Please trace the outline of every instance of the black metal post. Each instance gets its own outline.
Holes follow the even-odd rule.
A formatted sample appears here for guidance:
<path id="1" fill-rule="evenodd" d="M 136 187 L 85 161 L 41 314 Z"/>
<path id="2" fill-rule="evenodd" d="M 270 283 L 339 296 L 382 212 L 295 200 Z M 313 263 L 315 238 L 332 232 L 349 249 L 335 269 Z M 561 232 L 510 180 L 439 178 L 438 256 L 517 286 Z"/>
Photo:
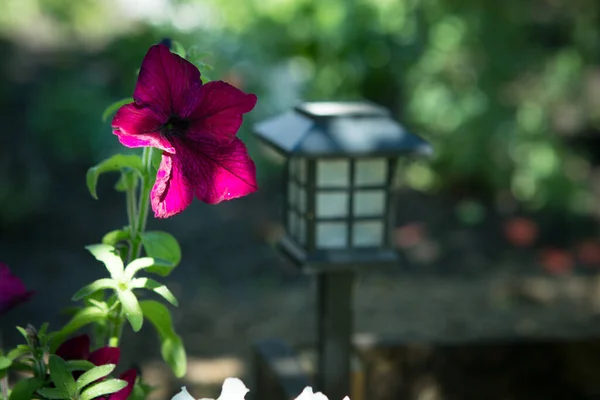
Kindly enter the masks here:
<path id="1" fill-rule="evenodd" d="M 351 376 L 350 363 L 352 351 L 352 344 L 351 339 L 353 328 L 352 292 L 354 281 L 354 272 L 348 271 L 322 272 L 317 274 L 317 304 L 318 364 L 316 381 L 318 389 L 324 393 L 329 399 L 338 400 L 350 395 L 350 382 Z"/>

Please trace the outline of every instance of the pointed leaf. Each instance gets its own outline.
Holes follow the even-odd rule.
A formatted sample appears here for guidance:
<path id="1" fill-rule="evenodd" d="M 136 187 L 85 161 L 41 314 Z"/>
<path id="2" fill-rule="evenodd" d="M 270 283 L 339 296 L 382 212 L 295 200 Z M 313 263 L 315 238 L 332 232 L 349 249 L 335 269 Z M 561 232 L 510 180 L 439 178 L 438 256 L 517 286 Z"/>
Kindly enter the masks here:
<path id="1" fill-rule="evenodd" d="M 12 360 L 14 360 L 24 355 L 29 354 L 30 354 L 30 350 L 29 346 L 25 345 L 18 345 L 18 346 L 10 351 L 6 356 Z"/>
<path id="2" fill-rule="evenodd" d="M 62 358 L 52 353 L 49 357 L 50 376 L 57 389 L 58 389 L 67 394 L 69 398 L 75 397 L 78 392 L 76 383 L 71 373 L 69 372 L 67 364 Z"/>
<path id="3" fill-rule="evenodd" d="M 118 296 L 123 308 L 126 317 L 130 323 L 134 332 L 138 332 L 141 328 L 143 323 L 143 315 L 140 306 L 136 297 L 131 290 L 118 290 Z"/>
<path id="4" fill-rule="evenodd" d="M 72 300 L 77 301 L 81 299 L 90 295 L 91 294 L 100 290 L 109 289 L 116 289 L 116 284 L 114 280 L 107 278 L 102 278 L 104 279 L 99 279 L 88 285 L 82 288 L 73 295 Z"/>
<path id="5" fill-rule="evenodd" d="M 124 279 L 129 280 L 133 279 L 138 272 L 143 269 L 156 271 L 157 270 L 171 270 L 175 267 L 171 263 L 158 259 L 150 257 L 143 257 L 137 259 L 133 261 L 125 267 Z"/>
<path id="6" fill-rule="evenodd" d="M 173 264 L 174 267 L 178 265 L 181 260 L 181 250 L 179 244 L 175 238 L 168 233 L 160 231 L 149 231 L 143 233 L 141 236 L 143 245 L 147 255 L 151 257 L 163 260 Z M 169 271 L 158 269 L 154 270 L 150 269 L 148 271 L 164 276 L 168 275 Z"/>
<path id="7" fill-rule="evenodd" d="M 186 51 L 182 44 L 177 41 L 173 40 L 171 40 L 171 51 L 176 54 L 185 59 L 186 57 Z"/>
<path id="8" fill-rule="evenodd" d="M 94 306 L 90 306 L 82 309 L 59 331 L 51 334 L 51 352 L 55 352 L 58 347 L 63 343 L 66 338 L 83 327 L 93 322 L 100 322 L 105 320 L 107 316 L 106 311 Z"/>
<path id="9" fill-rule="evenodd" d="M 96 367 L 94 364 L 89 361 L 85 360 L 69 360 L 67 361 L 68 369 L 70 372 L 79 371 L 87 371 L 91 369 Z"/>
<path id="10" fill-rule="evenodd" d="M 124 169 L 132 169 L 139 172 L 138 173 L 142 176 L 144 172 L 142 161 L 140 157 L 136 155 L 131 155 L 117 154 L 101 162 L 88 170 L 86 177 L 87 185 L 90 193 L 94 199 L 98 199 L 96 191 L 97 182 L 100 175 L 107 172 L 116 171 L 120 171 Z"/>
<path id="11" fill-rule="evenodd" d="M 163 304 L 152 300 L 145 300 L 140 303 L 144 316 L 154 326 L 158 333 L 161 343 L 161 353 L 163 358 L 171 368 L 178 378 L 185 376 L 187 363 L 185 350 L 181 338 L 174 332 L 170 312 Z"/>
<path id="12" fill-rule="evenodd" d="M 38 332 L 38 336 L 41 337 L 45 335 L 46 335 L 49 324 L 49 323 L 45 322 L 47 323 L 43 323 Z"/>
<path id="13" fill-rule="evenodd" d="M 44 381 L 41 379 L 33 377 L 34 378 L 23 379 L 18 381 L 14 386 L 10 395 L 9 400 L 31 400 L 33 397 L 35 392 L 44 385 Z"/>
<path id="14" fill-rule="evenodd" d="M 122 229 L 120 230 L 114 230 L 104 235 L 102 239 L 102 243 L 106 245 L 114 246 L 118 243 L 122 241 L 128 240 L 130 238 L 130 234 L 128 230 Z"/>
<path id="15" fill-rule="evenodd" d="M 109 394 L 114 393 L 126 387 L 128 383 L 126 381 L 118 379 L 110 379 L 98 383 L 90 387 L 83 392 L 80 397 L 80 400 L 89 400 L 93 399 Z"/>
<path id="16" fill-rule="evenodd" d="M 116 365 L 114 364 L 105 364 L 91 369 L 86 372 L 79 377 L 76 382 L 78 391 L 80 391 L 89 384 L 107 376 L 115 369 Z"/>
<path id="17" fill-rule="evenodd" d="M 12 364 L 12 359 L 6 356 L 0 356 L 0 370 L 3 370 L 9 368 Z"/>
<path id="18" fill-rule="evenodd" d="M 115 190 L 121 192 L 125 192 L 129 190 L 134 190 L 137 188 L 139 181 L 139 174 L 134 170 L 122 170 L 121 175 L 119 179 L 115 185 Z"/>
<path id="19" fill-rule="evenodd" d="M 117 281 L 121 279 L 123 273 L 124 267 L 123 262 L 120 256 L 118 251 L 115 247 L 103 244 L 95 244 L 93 245 L 86 246 L 86 249 L 98 260 L 104 263 L 112 278 Z"/>
<path id="20" fill-rule="evenodd" d="M 146 289 L 151 290 L 158 294 L 173 305 L 178 307 L 178 301 L 169 289 L 165 285 L 158 282 L 154 280 L 149 278 L 144 277 L 142 278 L 137 278 L 133 280 L 130 286 L 131 289 L 138 288 L 142 288 Z"/>
<path id="21" fill-rule="evenodd" d="M 15 327 L 24 338 L 27 343 L 29 344 L 29 336 L 25 328 L 23 328 L 19 326 Z"/>
<path id="22" fill-rule="evenodd" d="M 104 111 L 102 115 L 102 122 L 106 122 L 109 116 L 114 113 L 121 107 L 126 104 L 132 103 L 134 101 L 133 98 L 129 97 L 115 102 L 109 105 Z"/>
<path id="23" fill-rule="evenodd" d="M 68 394 L 62 390 L 57 388 L 50 388 L 46 387 L 38 390 L 37 392 L 45 398 L 53 400 L 62 400 L 70 398 Z"/>

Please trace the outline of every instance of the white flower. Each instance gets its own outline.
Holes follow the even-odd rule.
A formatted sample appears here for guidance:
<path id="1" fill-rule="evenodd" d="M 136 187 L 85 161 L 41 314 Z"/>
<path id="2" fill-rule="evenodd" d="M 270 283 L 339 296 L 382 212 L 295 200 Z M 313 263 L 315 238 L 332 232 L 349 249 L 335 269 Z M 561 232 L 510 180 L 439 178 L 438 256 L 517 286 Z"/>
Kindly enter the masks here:
<path id="1" fill-rule="evenodd" d="M 227 378 L 223 384 L 221 395 L 216 400 L 244 400 L 246 394 L 250 391 L 239 378 Z M 329 400 L 322 392 L 313 393 L 312 387 L 306 387 L 300 395 L 294 400 Z M 174 396 L 171 400 L 195 400 L 188 392 L 186 388 L 183 386 L 181 392 Z M 350 400 L 347 395 L 343 400 Z M 202 400 L 212 400 L 214 399 L 203 398 Z"/>
<path id="2" fill-rule="evenodd" d="M 241 380 L 237 378 L 227 378 L 223 384 L 221 395 L 219 396 L 217 400 L 244 400 L 245 396 L 249 391 Z M 174 396 L 171 400 L 195 400 L 188 392 L 186 388 L 183 386 L 181 392 Z M 199 400 L 214 400 L 212 399 L 202 398 L 204 399 Z"/>
<path id="3" fill-rule="evenodd" d="M 306 387 L 303 391 L 295 400 L 328 400 L 328 399 L 324 394 L 320 392 L 314 393 L 312 387 Z M 350 400 L 348 396 L 347 396 L 342 400 Z"/>

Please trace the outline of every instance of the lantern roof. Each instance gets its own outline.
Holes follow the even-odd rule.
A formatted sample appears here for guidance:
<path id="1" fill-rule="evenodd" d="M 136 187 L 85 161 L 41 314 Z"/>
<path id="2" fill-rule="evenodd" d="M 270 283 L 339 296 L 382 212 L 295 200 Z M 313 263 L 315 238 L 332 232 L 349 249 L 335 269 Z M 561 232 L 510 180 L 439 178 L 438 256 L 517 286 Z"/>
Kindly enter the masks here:
<path id="1" fill-rule="evenodd" d="M 369 102 L 308 102 L 298 105 L 294 109 L 256 124 L 254 130 L 259 139 L 279 152 L 287 156 L 296 155 L 311 157 L 393 155 L 430 155 L 432 151 L 431 145 L 420 137 L 408 131 L 391 117 L 389 111 L 382 107 Z"/>

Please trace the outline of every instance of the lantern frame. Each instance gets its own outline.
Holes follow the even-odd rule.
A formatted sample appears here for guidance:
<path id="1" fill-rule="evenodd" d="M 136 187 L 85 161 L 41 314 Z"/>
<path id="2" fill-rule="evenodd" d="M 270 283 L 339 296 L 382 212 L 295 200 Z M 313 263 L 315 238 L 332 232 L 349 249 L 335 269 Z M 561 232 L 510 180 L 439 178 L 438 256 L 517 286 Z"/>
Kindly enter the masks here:
<path id="1" fill-rule="evenodd" d="M 262 142 L 285 158 L 285 171 L 283 175 L 284 197 L 282 217 L 285 233 L 278 243 L 279 248 L 296 264 L 310 272 L 394 265 L 401 261 L 401 256 L 395 249 L 393 243 L 393 224 L 396 212 L 393 183 L 400 157 L 431 154 L 431 146 L 421 138 L 407 131 L 389 116 L 389 112 L 384 108 L 369 102 L 309 102 L 298 105 L 293 110 L 255 125 L 255 134 Z M 318 168 L 322 163 L 342 160 L 347 166 L 346 185 L 320 185 Z M 377 184 L 357 184 L 357 166 L 366 160 L 382 162 L 386 169 L 382 180 Z M 320 216 L 319 195 L 338 193 L 345 199 L 346 212 L 331 216 Z M 358 215 L 357 193 L 383 195 L 383 207 L 380 213 L 369 215 Z M 363 229 L 367 228 L 366 222 L 374 222 L 370 227 L 374 233 L 378 224 L 381 230 L 380 237 L 376 244 L 364 241 L 361 246 L 357 241 L 357 226 L 364 222 Z M 328 222 L 330 230 L 337 224 L 340 241 L 326 246 L 318 243 Z M 304 174 L 295 167 L 294 163 L 305 166 Z M 296 218 L 296 226 L 291 222 Z"/>

